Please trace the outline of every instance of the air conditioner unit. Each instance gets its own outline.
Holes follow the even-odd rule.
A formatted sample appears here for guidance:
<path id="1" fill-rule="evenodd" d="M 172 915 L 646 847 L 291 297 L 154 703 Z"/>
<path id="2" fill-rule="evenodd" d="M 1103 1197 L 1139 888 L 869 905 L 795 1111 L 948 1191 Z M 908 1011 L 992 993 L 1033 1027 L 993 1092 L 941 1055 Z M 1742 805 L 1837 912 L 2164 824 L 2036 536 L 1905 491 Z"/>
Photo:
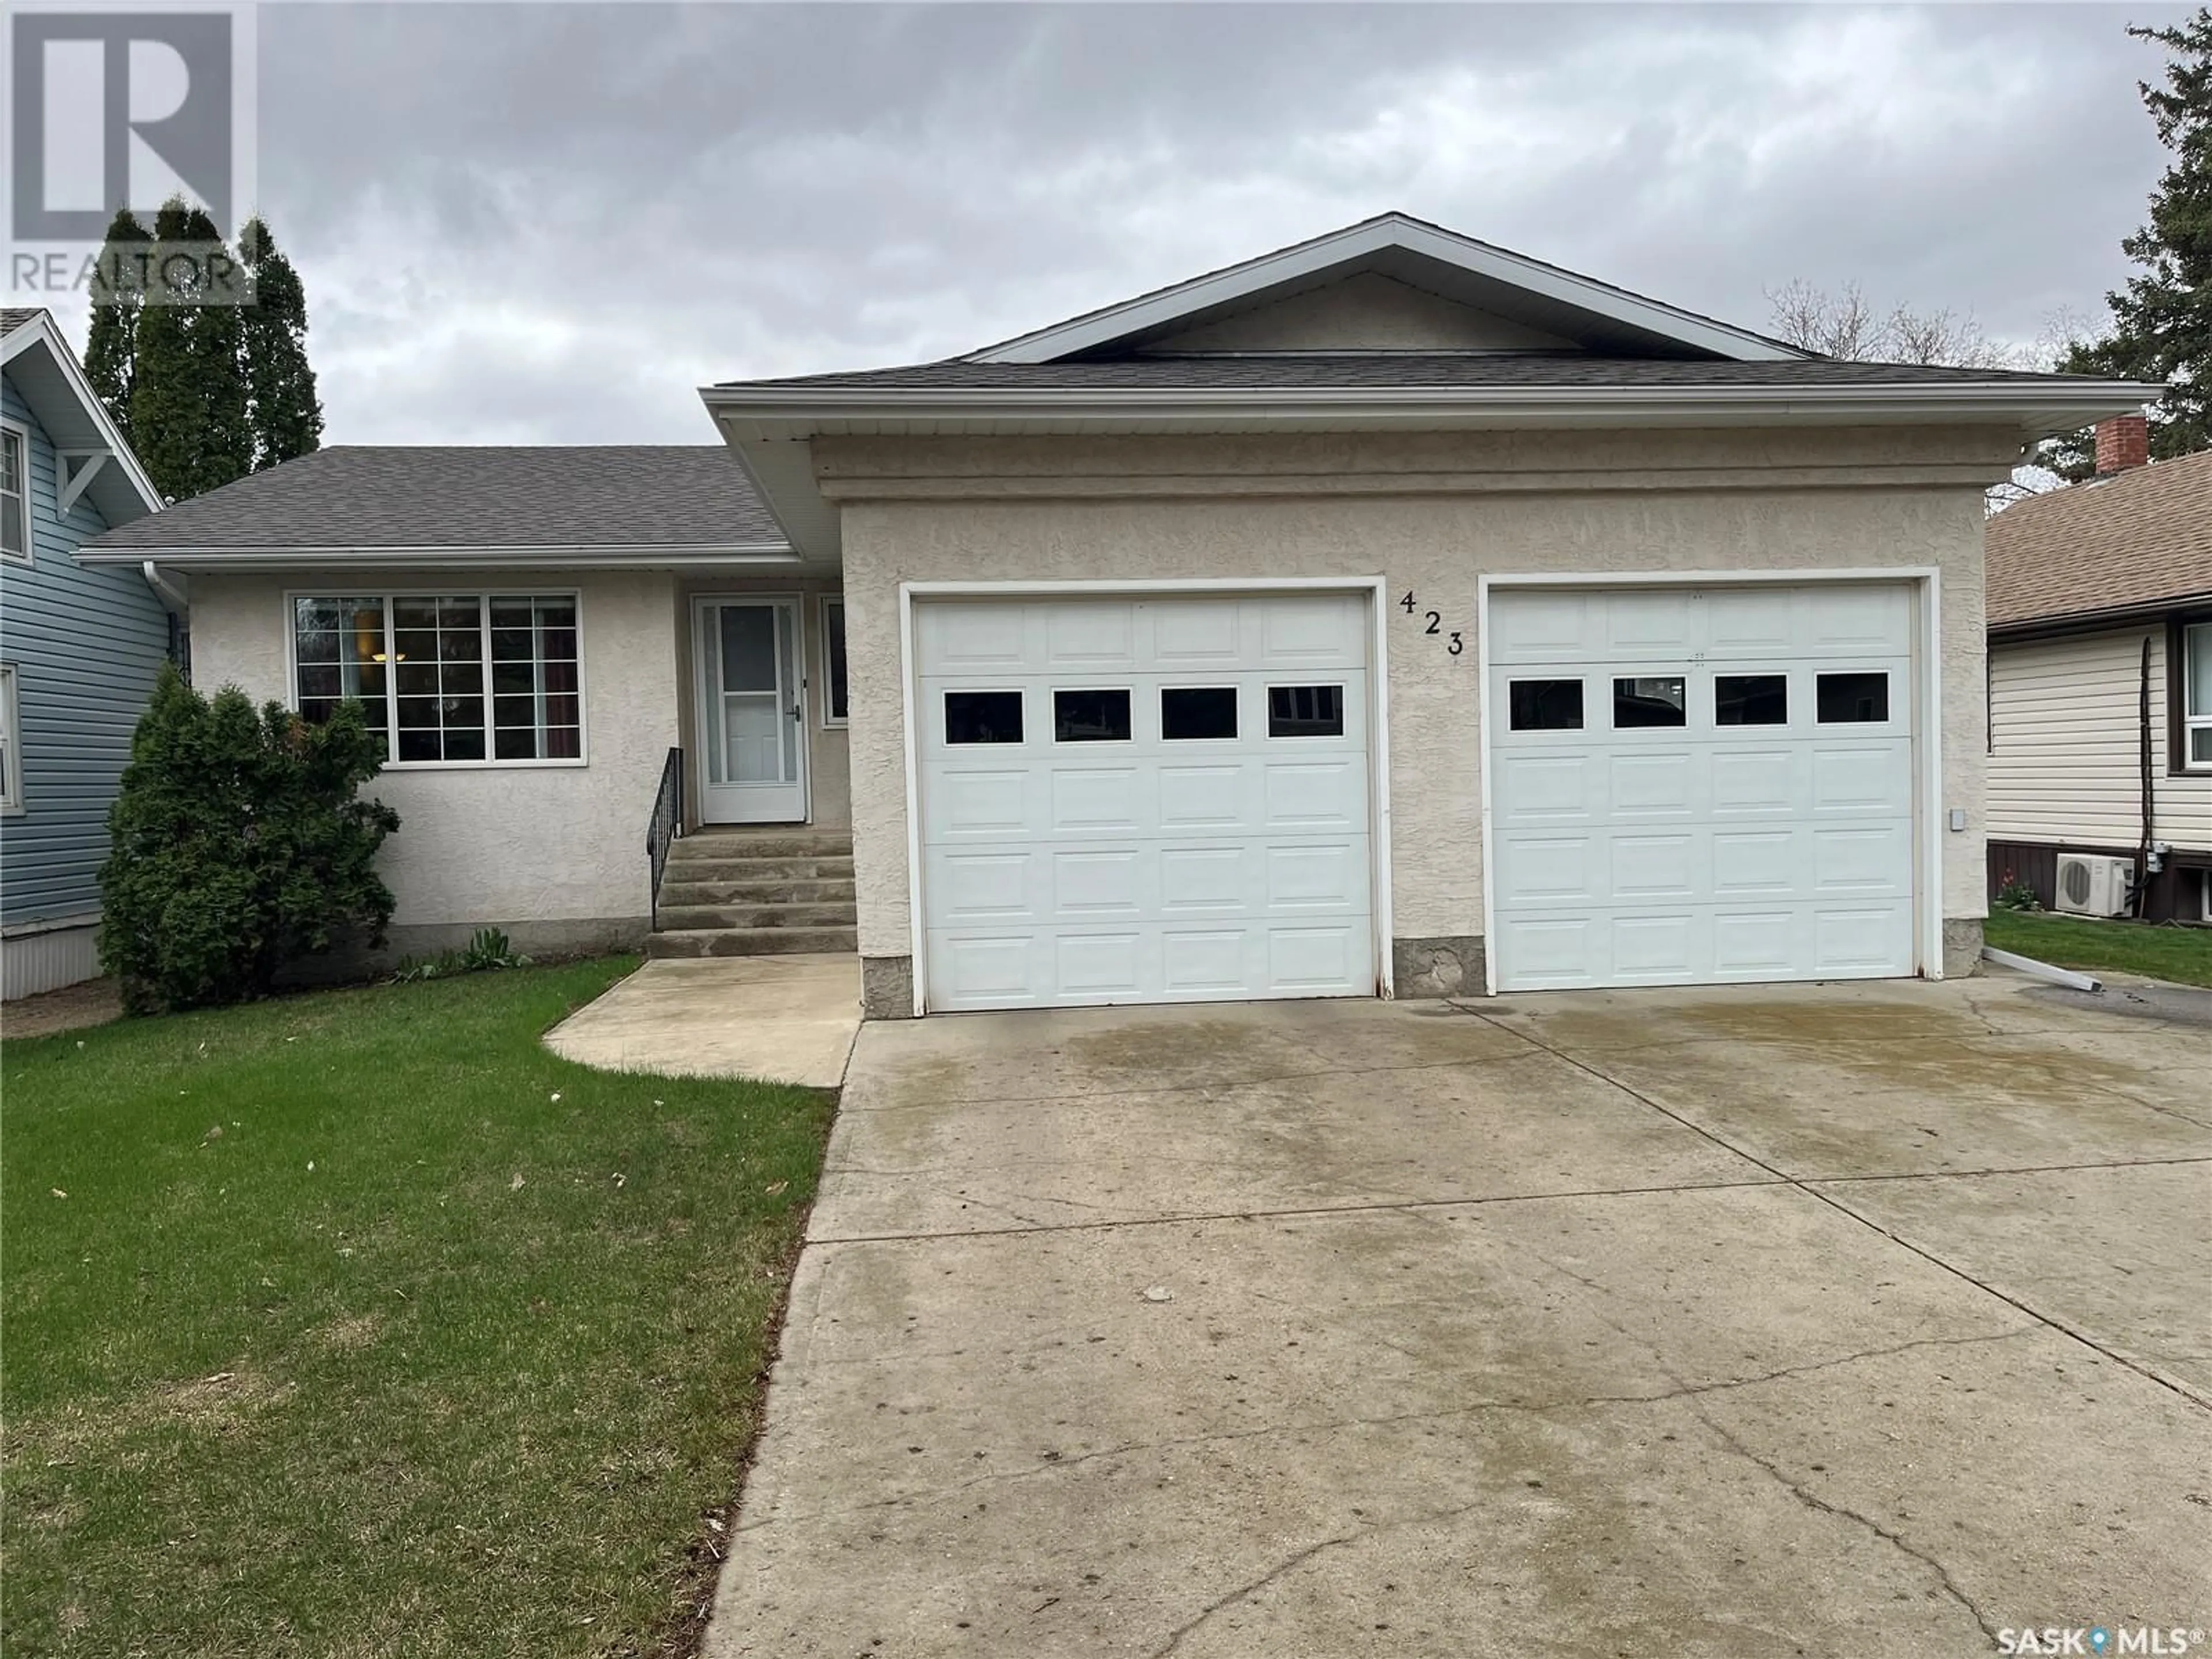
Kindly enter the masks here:
<path id="1" fill-rule="evenodd" d="M 2134 874 L 2132 860 L 2096 855 L 2059 854 L 2057 859 L 2055 908 L 2057 912 L 2109 918 L 2126 913 Z"/>

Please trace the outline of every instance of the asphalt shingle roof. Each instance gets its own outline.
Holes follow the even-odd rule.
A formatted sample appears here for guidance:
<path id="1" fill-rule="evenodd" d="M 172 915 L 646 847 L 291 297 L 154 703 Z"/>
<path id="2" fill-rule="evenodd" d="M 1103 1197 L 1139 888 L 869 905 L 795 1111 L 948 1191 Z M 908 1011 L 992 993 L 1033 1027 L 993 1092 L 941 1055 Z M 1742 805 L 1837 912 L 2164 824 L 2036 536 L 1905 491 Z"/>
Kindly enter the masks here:
<path id="1" fill-rule="evenodd" d="M 1990 519 L 1986 530 L 1987 620 L 1997 628 L 2212 596 L 2212 450 L 2143 466 L 2020 501 Z"/>
<path id="2" fill-rule="evenodd" d="M 981 363 L 958 359 L 897 368 L 722 384 L 727 389 L 982 391 L 1032 389 L 1084 391 L 1423 389 L 1533 387 L 1650 387 L 1662 388 L 1933 385 L 1979 383 L 2080 385 L 2077 376 L 1818 359 L 1753 362 L 1595 356 L 1565 353 L 1376 352 L 1124 356 L 1035 364 Z"/>
<path id="3" fill-rule="evenodd" d="M 148 549 L 606 547 L 781 545 L 785 538 L 735 459 L 724 447 L 341 447 L 327 448 L 229 484 L 95 539 L 94 550 Z"/>
<path id="4" fill-rule="evenodd" d="M 27 325 L 42 314 L 41 308 L 0 307 L 0 336 L 3 336 Z"/>

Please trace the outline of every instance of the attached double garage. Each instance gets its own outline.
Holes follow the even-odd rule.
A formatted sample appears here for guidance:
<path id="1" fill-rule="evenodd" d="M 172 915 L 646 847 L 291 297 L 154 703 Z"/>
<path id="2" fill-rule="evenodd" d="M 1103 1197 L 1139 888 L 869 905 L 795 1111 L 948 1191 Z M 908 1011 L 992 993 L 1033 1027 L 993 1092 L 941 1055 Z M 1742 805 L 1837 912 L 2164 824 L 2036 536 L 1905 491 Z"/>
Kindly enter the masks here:
<path id="1" fill-rule="evenodd" d="M 1901 976 L 1941 970 L 1936 892 L 1933 574 L 1827 580 L 1483 578 L 1474 636 L 1447 642 L 1382 581 L 1107 589 L 1072 583 L 1012 592 L 915 585 L 904 590 L 910 862 L 918 1006 L 929 1012 L 1392 994 L 1393 834 L 1437 835 L 1479 860 L 1487 989 L 1502 990 Z M 1479 766 L 1483 804 L 1478 823 L 1392 826 L 1392 773 Z M 1466 710 L 1444 742 L 1393 740 L 1389 708 L 1391 673 L 1444 673 Z"/>

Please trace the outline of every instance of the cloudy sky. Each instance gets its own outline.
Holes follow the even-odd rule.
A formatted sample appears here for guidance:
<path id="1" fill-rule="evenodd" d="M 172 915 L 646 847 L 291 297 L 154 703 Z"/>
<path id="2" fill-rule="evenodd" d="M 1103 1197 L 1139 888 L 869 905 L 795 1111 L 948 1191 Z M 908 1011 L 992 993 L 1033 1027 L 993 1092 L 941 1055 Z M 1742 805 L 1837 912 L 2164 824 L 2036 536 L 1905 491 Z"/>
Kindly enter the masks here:
<path id="1" fill-rule="evenodd" d="M 871 366 L 947 356 L 1392 208 L 1700 311 L 1764 327 L 1771 287 L 1858 281 L 1875 301 L 1971 312 L 1996 336 L 2033 342 L 2061 312 L 2098 318 L 2164 159 L 2135 89 L 2163 60 L 2123 28 L 2182 15 L 2179 7 L 1955 5 L 1929 8 L 1425 5 L 264 5 L 260 10 L 260 187 L 264 209 L 306 279 L 331 442 L 711 441 L 694 388 L 712 380 Z"/>

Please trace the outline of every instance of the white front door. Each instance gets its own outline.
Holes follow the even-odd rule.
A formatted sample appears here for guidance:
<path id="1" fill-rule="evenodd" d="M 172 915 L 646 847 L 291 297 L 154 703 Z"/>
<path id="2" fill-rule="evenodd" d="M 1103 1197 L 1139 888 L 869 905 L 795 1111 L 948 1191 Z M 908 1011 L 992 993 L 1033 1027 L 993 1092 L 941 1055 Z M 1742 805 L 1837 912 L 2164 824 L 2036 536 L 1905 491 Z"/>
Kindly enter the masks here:
<path id="1" fill-rule="evenodd" d="M 1370 844 L 1369 612 L 1360 594 L 925 600 L 915 607 L 916 743 L 927 1006 L 939 1010 L 1375 994 L 1376 983 Z"/>
<path id="2" fill-rule="evenodd" d="M 700 820 L 706 823 L 796 823 L 806 820 L 805 696 L 799 600 L 780 599 L 701 599 L 694 601 L 694 653 L 699 702 L 697 729 L 702 749 Z"/>
<path id="3" fill-rule="evenodd" d="M 1906 583 L 1757 583 L 1735 586 L 1498 591 L 1491 599 L 1486 717 L 1490 750 L 1492 946 L 1499 990 L 1911 975 L 1915 968 L 1914 592 Z"/>

